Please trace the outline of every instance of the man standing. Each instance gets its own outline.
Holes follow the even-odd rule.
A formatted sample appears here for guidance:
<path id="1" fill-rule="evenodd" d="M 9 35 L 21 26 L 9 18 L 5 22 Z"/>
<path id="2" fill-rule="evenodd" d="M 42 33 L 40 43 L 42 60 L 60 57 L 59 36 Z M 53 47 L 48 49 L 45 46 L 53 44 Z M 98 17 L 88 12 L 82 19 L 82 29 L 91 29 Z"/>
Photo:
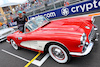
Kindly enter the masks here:
<path id="1" fill-rule="evenodd" d="M 16 20 L 18 27 L 18 29 L 23 32 L 24 32 L 24 28 L 25 22 L 27 22 L 28 21 L 26 17 L 24 16 L 22 16 L 22 11 L 18 11 L 18 15 L 20 15 L 18 17 L 14 19 L 14 23 Z"/>

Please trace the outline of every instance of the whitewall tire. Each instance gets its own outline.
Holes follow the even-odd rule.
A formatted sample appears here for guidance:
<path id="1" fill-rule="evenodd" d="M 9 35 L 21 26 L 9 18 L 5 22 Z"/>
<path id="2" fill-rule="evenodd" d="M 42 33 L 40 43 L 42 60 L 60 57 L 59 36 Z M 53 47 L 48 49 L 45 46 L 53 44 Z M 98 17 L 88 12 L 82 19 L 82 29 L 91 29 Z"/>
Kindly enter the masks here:
<path id="1" fill-rule="evenodd" d="M 67 49 L 65 51 L 65 48 L 64 50 L 62 46 L 54 45 L 50 45 L 48 50 L 50 55 L 56 62 L 61 63 L 65 63 L 69 62 L 70 58 L 70 57 L 69 53 Z"/>
<path id="2" fill-rule="evenodd" d="M 15 42 L 15 41 L 11 39 L 10 41 L 12 46 L 15 50 L 18 50 L 19 48 Z"/>

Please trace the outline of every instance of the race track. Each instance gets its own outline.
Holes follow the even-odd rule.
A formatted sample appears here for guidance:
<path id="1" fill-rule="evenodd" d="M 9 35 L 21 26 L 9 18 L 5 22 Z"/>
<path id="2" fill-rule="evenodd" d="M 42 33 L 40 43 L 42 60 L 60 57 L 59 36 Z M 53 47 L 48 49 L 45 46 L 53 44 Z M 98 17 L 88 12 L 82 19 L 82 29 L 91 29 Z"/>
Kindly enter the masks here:
<path id="1" fill-rule="evenodd" d="M 14 50 L 12 46 L 5 41 L 1 43 L 0 44 L 0 67 L 24 67 L 28 62 L 24 60 L 23 59 L 23 58 L 29 60 L 29 61 L 33 59 L 38 53 L 36 52 L 25 49 L 23 49 L 16 51 L 15 48 Z M 94 45 L 93 50 L 90 52 L 91 53 L 86 56 L 82 57 L 73 57 L 69 63 L 65 64 L 60 64 L 56 62 L 50 57 L 49 56 L 47 60 L 46 58 L 46 61 L 40 66 L 43 67 L 100 67 L 100 39 L 99 37 L 99 41 L 94 43 Z M 99 26 L 97 27 L 100 28 L 100 16 L 98 16 L 94 18 L 97 20 L 95 20 L 95 24 L 96 24 Z M 47 54 L 42 54 L 35 60 L 40 60 Z M 37 65 L 33 64 L 32 64 L 28 67 L 38 67 Z M 100 33 L 100 29 L 99 28 L 98 30 L 99 34 Z"/>

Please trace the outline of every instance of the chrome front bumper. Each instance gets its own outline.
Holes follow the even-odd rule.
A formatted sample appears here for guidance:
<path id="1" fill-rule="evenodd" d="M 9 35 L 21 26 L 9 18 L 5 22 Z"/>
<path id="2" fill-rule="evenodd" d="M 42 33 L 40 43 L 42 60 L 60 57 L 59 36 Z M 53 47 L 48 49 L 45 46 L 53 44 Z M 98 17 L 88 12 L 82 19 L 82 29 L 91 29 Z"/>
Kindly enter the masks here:
<path id="1" fill-rule="evenodd" d="M 1 42 L 7 39 L 7 35 L 3 36 L 0 37 L 0 42 Z"/>
<path id="2" fill-rule="evenodd" d="M 95 41 L 98 41 L 99 35 L 99 33 L 95 33 Z M 97 31 L 98 29 L 98 28 L 95 24 L 94 27 L 95 25 L 94 31 Z"/>
<path id="3" fill-rule="evenodd" d="M 0 42 L 1 42 L 7 39 L 6 37 L 2 38 L 1 37 Z"/>
<path id="4" fill-rule="evenodd" d="M 92 49 L 92 48 L 94 44 L 91 40 L 92 40 L 90 37 L 90 44 L 89 42 L 88 47 L 87 45 L 85 51 L 81 53 L 77 52 L 70 52 L 70 55 L 83 56 L 89 54 Z M 95 31 L 92 33 L 92 37 L 96 36 L 95 37 L 95 41 L 98 41 L 99 33 L 94 32 L 97 31 L 98 29 L 98 28 L 95 24 L 95 28 L 92 29 Z"/>
<path id="5" fill-rule="evenodd" d="M 10 43 L 10 41 L 6 40 L 7 43 Z"/>
<path id="6" fill-rule="evenodd" d="M 70 55 L 83 56 L 88 54 L 89 52 L 90 54 L 90 50 L 91 51 L 94 44 L 93 42 L 90 42 L 88 46 L 85 51 L 86 52 L 81 53 L 75 52 L 70 52 Z"/>
<path id="7" fill-rule="evenodd" d="M 0 42 L 1 42 L 7 39 L 7 36 L 14 33 L 16 31 L 12 31 L 14 32 L 11 32 L 7 34 L 0 37 Z"/>

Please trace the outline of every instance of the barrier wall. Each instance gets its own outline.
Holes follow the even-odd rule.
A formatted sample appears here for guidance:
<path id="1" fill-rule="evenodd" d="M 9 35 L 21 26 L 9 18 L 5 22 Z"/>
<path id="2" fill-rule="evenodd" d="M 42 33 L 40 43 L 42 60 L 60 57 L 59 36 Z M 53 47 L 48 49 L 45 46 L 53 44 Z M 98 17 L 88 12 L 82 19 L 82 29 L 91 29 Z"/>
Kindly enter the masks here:
<path id="1" fill-rule="evenodd" d="M 64 7 L 54 10 L 47 12 L 46 12 L 32 16 L 29 17 L 30 20 L 32 17 L 35 17 L 40 15 L 43 15 L 48 18 L 51 19 L 49 18 L 54 18 L 59 17 L 66 16 L 74 14 L 82 13 L 91 11 L 95 10 L 100 9 L 100 0 L 90 0 L 80 3 L 72 5 L 65 7 Z"/>
<path id="2" fill-rule="evenodd" d="M 51 18 L 55 18 L 65 16 L 66 17 L 67 16 L 76 14 L 81 13 L 87 12 L 95 10 L 100 9 L 100 0 L 90 0 L 76 4 L 65 7 L 60 8 L 55 10 L 53 10 L 39 14 L 32 16 L 29 17 L 30 20 L 32 17 L 40 16 L 38 15 L 43 15 L 48 18 L 50 19 Z M 15 26 L 18 24 L 16 22 L 12 23 L 10 21 L 9 25 L 11 26 Z"/>

